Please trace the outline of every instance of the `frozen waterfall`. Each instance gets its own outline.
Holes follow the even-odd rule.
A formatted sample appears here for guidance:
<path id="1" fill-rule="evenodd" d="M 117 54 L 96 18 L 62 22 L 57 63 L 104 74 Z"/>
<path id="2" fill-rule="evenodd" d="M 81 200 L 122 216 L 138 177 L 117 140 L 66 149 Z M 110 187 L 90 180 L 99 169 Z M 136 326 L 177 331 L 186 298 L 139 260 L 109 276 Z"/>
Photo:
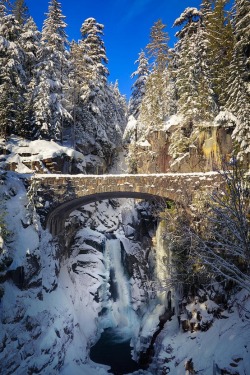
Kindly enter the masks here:
<path id="1" fill-rule="evenodd" d="M 129 280 L 125 272 L 122 260 L 122 253 L 121 244 L 119 239 L 107 239 L 104 255 L 104 260 L 106 268 L 106 281 L 103 292 L 107 294 L 103 296 L 104 308 L 106 308 L 107 312 L 101 324 L 103 328 L 112 327 L 122 331 L 124 337 L 128 337 L 131 333 L 135 324 L 138 325 L 138 319 L 131 305 L 131 297 Z"/>

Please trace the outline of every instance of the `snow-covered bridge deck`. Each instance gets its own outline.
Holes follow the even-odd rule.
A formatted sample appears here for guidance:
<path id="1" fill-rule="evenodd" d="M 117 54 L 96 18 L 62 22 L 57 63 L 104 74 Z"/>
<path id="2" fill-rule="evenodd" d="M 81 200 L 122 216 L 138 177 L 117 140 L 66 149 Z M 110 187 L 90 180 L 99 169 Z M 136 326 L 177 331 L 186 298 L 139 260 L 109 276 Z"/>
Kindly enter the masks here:
<path id="1" fill-rule="evenodd" d="M 90 202 L 112 198 L 127 197 L 147 199 L 154 199 L 161 198 L 176 201 L 182 201 L 185 196 L 191 197 L 198 189 L 208 190 L 218 186 L 220 182 L 220 175 L 215 172 L 207 173 L 177 173 L 155 174 L 140 174 L 132 175 L 128 174 L 114 175 L 84 175 L 38 174 L 32 177 L 33 185 L 35 189 L 35 202 L 43 224 L 54 234 L 58 234 L 62 229 L 62 223 L 74 209 Z"/>

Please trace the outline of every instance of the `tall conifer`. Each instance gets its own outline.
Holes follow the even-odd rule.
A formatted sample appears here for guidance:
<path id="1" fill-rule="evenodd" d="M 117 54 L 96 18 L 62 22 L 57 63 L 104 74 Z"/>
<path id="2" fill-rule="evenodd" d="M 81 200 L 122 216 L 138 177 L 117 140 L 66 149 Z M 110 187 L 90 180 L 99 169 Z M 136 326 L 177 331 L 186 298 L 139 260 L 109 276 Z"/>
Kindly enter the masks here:
<path id="1" fill-rule="evenodd" d="M 149 67 L 148 60 L 146 56 L 144 51 L 141 51 L 138 58 L 138 59 L 134 62 L 138 64 L 138 67 L 136 71 L 132 73 L 131 78 L 137 77 L 132 87 L 132 92 L 131 97 L 129 103 L 129 115 L 133 115 L 137 120 L 138 117 L 140 112 L 140 108 L 146 89 L 146 84 L 149 73 Z"/>
<path id="2" fill-rule="evenodd" d="M 239 57 L 239 61 L 244 71 L 244 80 L 249 83 L 250 81 L 250 0 L 235 0 L 235 10 L 234 25 L 236 41 L 236 52 Z M 249 90 L 250 93 L 250 87 Z"/>
<path id="3" fill-rule="evenodd" d="M 1 99 L 0 104 L 0 114 L 1 128 L 0 132 L 3 137 L 8 133 L 22 134 L 22 116 L 24 99 L 23 95 L 25 82 L 25 74 L 23 66 L 24 60 L 24 53 L 19 44 L 19 38 L 21 30 L 18 22 L 13 15 L 7 13 L 6 7 L 1 2 L 0 7 L 0 48 L 1 52 L 0 65 L 0 95 Z"/>
<path id="4" fill-rule="evenodd" d="M 38 129 L 36 137 L 41 136 L 56 140 L 61 142 L 63 131 L 64 123 L 69 116 L 66 107 L 63 89 L 68 67 L 66 47 L 68 43 L 65 31 L 66 25 L 61 9 L 61 4 L 56 0 L 51 0 L 49 4 L 49 10 L 42 29 L 41 45 L 38 54 L 39 63 L 37 67 L 36 78 L 38 83 L 34 95 L 35 125 Z"/>
<path id="5" fill-rule="evenodd" d="M 12 12 L 16 19 L 19 23 L 22 27 L 27 20 L 28 20 L 29 16 L 29 11 L 27 6 L 25 2 L 25 0 L 15 0 L 13 4 L 12 5 Z"/>
<path id="6" fill-rule="evenodd" d="M 151 72 L 147 80 L 145 96 L 142 102 L 140 115 L 139 119 L 146 131 L 156 130 L 162 127 L 164 119 L 168 114 L 166 109 L 167 105 L 167 98 L 163 97 L 166 92 L 166 87 L 168 83 L 166 71 L 169 59 L 169 47 L 168 45 L 169 37 L 166 31 L 165 32 L 166 25 L 162 23 L 162 19 L 154 23 L 151 29 L 149 42 L 145 49 L 147 49 L 152 68 Z"/>

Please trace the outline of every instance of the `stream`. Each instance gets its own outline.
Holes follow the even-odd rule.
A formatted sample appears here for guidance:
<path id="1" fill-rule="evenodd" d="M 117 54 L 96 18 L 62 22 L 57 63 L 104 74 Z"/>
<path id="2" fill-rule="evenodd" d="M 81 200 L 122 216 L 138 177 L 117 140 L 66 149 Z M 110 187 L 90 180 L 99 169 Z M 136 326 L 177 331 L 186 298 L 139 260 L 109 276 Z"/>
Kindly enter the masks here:
<path id="1" fill-rule="evenodd" d="M 139 370 L 147 370 L 151 363 L 154 355 L 154 345 L 157 337 L 163 328 L 166 321 L 171 319 L 172 314 L 171 303 L 171 292 L 169 302 L 166 307 L 166 303 L 167 298 L 166 293 L 159 292 L 157 299 L 161 306 L 165 306 L 165 310 L 162 314 L 162 319 L 156 327 L 146 350 L 139 354 L 138 363 L 133 360 L 131 353 L 133 348 L 131 344 L 139 333 L 139 328 L 141 324 L 140 317 L 132 308 L 131 293 L 129 279 L 124 264 L 124 255 L 121 246 L 120 240 L 116 238 L 106 239 L 104 254 L 105 274 L 105 281 L 102 287 L 102 308 L 103 314 L 100 316 L 98 324 L 98 331 L 102 332 L 100 338 L 90 349 L 90 358 L 93 362 L 110 366 L 109 372 L 115 375 L 119 375 L 130 374 Z M 164 280 L 167 272 L 158 258 L 156 264 L 157 274 L 160 279 Z M 161 237 L 161 228 L 159 228 L 157 239 L 157 244 L 158 254 L 162 258 L 164 254 L 162 240 L 159 244 Z M 149 330 L 155 319 L 151 315 L 152 323 L 149 323 Z"/>

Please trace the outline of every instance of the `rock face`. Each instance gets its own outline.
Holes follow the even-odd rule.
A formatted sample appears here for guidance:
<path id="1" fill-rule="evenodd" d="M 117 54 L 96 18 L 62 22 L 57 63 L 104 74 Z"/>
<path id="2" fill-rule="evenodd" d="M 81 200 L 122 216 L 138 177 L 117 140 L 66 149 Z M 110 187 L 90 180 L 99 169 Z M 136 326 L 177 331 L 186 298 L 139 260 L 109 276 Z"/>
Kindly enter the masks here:
<path id="1" fill-rule="evenodd" d="M 68 270 L 75 280 L 87 274 L 92 275 L 93 292 L 93 299 L 99 306 L 98 310 L 97 329 L 119 326 L 122 321 L 121 330 L 129 323 L 128 329 L 132 330 L 132 344 L 134 348 L 134 358 L 139 359 L 141 350 L 146 351 L 151 341 L 152 336 L 157 329 L 160 315 L 164 316 L 165 304 L 159 297 L 157 289 L 160 284 L 159 274 L 156 263 L 162 262 L 162 258 L 157 260 L 157 251 L 153 239 L 157 226 L 157 220 L 152 214 L 157 209 L 146 202 L 137 203 L 134 210 L 132 201 L 122 200 L 116 201 L 112 200 L 89 204 L 72 213 L 66 225 L 67 231 L 67 245 L 64 252 L 69 257 Z M 119 258 L 115 255 L 120 249 L 109 249 L 109 239 L 115 239 L 119 241 L 121 248 Z M 119 284 L 122 277 L 122 283 L 123 297 L 121 297 Z M 121 264 L 117 263 L 121 256 Z"/>
<path id="2" fill-rule="evenodd" d="M 226 127 L 221 125 L 208 124 L 200 125 L 195 127 L 187 125 L 183 126 L 177 120 L 176 124 L 167 125 L 165 130 L 160 130 L 152 131 L 146 135 L 144 139 L 130 145 L 129 160 L 130 168 L 131 172 L 139 173 L 143 173 L 190 172 L 205 172 L 213 170 L 220 165 L 222 160 L 229 160 L 233 150 L 233 144 L 231 135 L 233 130 L 230 126 Z"/>

